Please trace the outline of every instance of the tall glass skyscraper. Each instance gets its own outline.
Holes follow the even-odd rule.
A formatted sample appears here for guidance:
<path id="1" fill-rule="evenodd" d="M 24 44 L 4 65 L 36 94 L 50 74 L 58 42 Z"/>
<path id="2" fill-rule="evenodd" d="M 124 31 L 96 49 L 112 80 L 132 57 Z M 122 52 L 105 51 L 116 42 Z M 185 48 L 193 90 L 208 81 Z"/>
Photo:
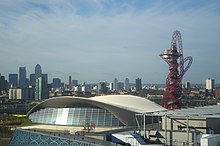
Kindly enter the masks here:
<path id="1" fill-rule="evenodd" d="M 33 74 L 30 74 L 30 85 L 35 86 L 35 73 L 31 73 Z"/>
<path id="2" fill-rule="evenodd" d="M 38 77 L 35 81 L 35 100 L 41 100 L 42 98 L 42 77 Z"/>
<path id="3" fill-rule="evenodd" d="M 14 88 L 18 87 L 18 74 L 9 74 L 9 84 L 10 88 Z"/>
<path id="4" fill-rule="evenodd" d="M 38 63 L 35 67 L 35 76 L 36 80 L 37 78 L 42 76 L 42 72 L 41 67 Z"/>
<path id="5" fill-rule="evenodd" d="M 129 91 L 130 87 L 129 86 L 129 79 L 127 77 L 125 80 L 125 90 L 128 91 Z"/>
<path id="6" fill-rule="evenodd" d="M 138 78 L 136 80 L 136 91 L 140 91 L 142 89 L 142 85 L 141 80 L 142 79 Z"/>
<path id="7" fill-rule="evenodd" d="M 25 88 L 26 84 L 26 67 L 19 67 L 19 87 L 21 88 Z"/>
<path id="8" fill-rule="evenodd" d="M 114 85 L 113 86 L 115 91 L 118 91 L 118 81 L 116 77 L 114 80 Z"/>
<path id="9" fill-rule="evenodd" d="M 46 74 L 42 74 L 42 70 L 40 65 L 38 63 L 35 68 L 35 100 L 40 100 L 47 99 L 49 95 L 47 86 L 48 82 L 48 75 Z"/>

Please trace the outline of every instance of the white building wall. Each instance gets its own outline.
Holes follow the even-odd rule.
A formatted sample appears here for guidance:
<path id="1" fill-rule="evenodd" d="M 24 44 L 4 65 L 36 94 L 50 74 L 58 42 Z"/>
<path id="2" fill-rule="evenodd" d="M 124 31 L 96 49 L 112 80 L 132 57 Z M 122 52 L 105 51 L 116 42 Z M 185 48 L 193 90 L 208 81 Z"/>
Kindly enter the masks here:
<path id="1" fill-rule="evenodd" d="M 200 146 L 220 146 L 220 134 L 214 134 L 210 135 L 206 134 L 203 134 L 200 140 Z"/>
<path id="2" fill-rule="evenodd" d="M 113 87 L 113 83 L 111 82 L 110 81 L 109 88 L 111 90 L 115 89 Z"/>
<path id="3" fill-rule="evenodd" d="M 22 99 L 22 90 L 20 89 L 9 89 L 9 99 Z"/>
<path id="4" fill-rule="evenodd" d="M 210 79 L 210 78 L 206 80 L 206 89 L 209 90 L 213 90 L 215 87 L 215 80 L 214 79 Z"/>

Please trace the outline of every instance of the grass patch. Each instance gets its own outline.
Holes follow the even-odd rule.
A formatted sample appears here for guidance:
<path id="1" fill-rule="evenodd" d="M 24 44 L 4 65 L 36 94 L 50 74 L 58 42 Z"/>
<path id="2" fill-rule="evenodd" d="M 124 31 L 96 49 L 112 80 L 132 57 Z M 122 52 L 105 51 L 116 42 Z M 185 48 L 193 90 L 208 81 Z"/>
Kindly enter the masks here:
<path id="1" fill-rule="evenodd" d="M 30 126 L 34 124 L 30 121 L 32 120 L 30 120 L 26 117 L 23 117 L 22 119 L 21 117 L 22 123 L 23 124 L 19 125 L 19 127 Z"/>

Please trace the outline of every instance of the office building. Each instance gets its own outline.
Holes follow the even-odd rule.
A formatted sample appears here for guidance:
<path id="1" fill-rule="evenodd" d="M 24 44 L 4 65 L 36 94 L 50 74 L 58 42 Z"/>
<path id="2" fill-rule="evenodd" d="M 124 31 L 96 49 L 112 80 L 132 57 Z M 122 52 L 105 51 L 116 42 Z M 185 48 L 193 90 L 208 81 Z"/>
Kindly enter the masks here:
<path id="1" fill-rule="evenodd" d="M 9 89 L 9 99 L 15 100 L 19 100 L 22 99 L 22 90 L 20 89 Z"/>
<path id="2" fill-rule="evenodd" d="M 47 86 L 46 79 L 43 77 L 39 77 L 36 79 L 35 90 L 35 100 L 40 100 L 47 99 L 49 96 L 49 92 L 47 88 Z"/>
<path id="3" fill-rule="evenodd" d="M 188 89 L 190 89 L 190 82 L 186 82 L 185 84 L 185 88 Z"/>
<path id="4" fill-rule="evenodd" d="M 26 86 L 26 67 L 19 67 L 19 87 L 21 88 L 25 88 Z"/>
<path id="5" fill-rule="evenodd" d="M 118 82 L 118 90 L 121 91 L 124 89 L 124 83 L 122 82 Z"/>
<path id="6" fill-rule="evenodd" d="M 114 90 L 114 86 L 113 82 L 110 82 L 109 84 L 109 88 L 111 91 Z"/>
<path id="7" fill-rule="evenodd" d="M 35 79 L 36 81 L 35 74 L 33 73 L 31 74 L 30 75 L 29 85 L 33 86 L 34 88 L 35 84 Z"/>
<path id="8" fill-rule="evenodd" d="M 29 86 L 24 89 L 26 90 L 23 90 L 24 94 L 22 94 L 24 99 L 27 100 L 35 100 L 35 86 L 33 86 L 29 85 Z"/>
<path id="9" fill-rule="evenodd" d="M 48 84 L 48 74 L 42 74 L 42 78 L 44 78 L 46 84 Z"/>
<path id="10" fill-rule="evenodd" d="M 103 94 L 107 94 L 108 90 L 107 86 L 107 82 L 103 81 L 105 82 L 99 82 L 98 87 L 98 95 Z"/>
<path id="11" fill-rule="evenodd" d="M 52 87 L 52 88 L 57 89 L 61 88 L 62 86 L 61 79 L 57 78 L 53 78 Z"/>
<path id="12" fill-rule="evenodd" d="M 85 92 L 83 94 L 85 95 L 86 92 L 90 92 L 91 90 L 91 88 L 89 84 L 84 84 L 86 83 L 82 84 L 81 86 L 78 86 L 78 91 L 81 92 Z M 81 94 L 80 92 L 79 94 Z"/>
<path id="13" fill-rule="evenodd" d="M 114 79 L 114 83 L 113 87 L 115 91 L 118 91 L 118 79 L 116 78 Z"/>
<path id="14" fill-rule="evenodd" d="M 35 79 L 36 79 L 42 76 L 42 70 L 40 65 L 38 63 L 35 67 Z"/>
<path id="15" fill-rule="evenodd" d="M 129 91 L 130 88 L 129 83 L 129 79 L 127 77 L 125 80 L 125 91 Z"/>
<path id="16" fill-rule="evenodd" d="M 78 80 L 72 80 L 72 86 L 76 87 L 77 85 L 78 87 Z"/>
<path id="17" fill-rule="evenodd" d="M 35 100 L 41 100 L 42 98 L 42 77 L 38 77 L 35 81 Z"/>
<path id="18" fill-rule="evenodd" d="M 17 88 L 18 86 L 18 74 L 9 74 L 9 87 L 12 88 Z"/>
<path id="19" fill-rule="evenodd" d="M 215 80 L 213 79 L 208 78 L 206 81 L 206 89 L 209 91 L 213 91 L 213 90 L 215 87 Z"/>
<path id="20" fill-rule="evenodd" d="M 6 92 L 8 88 L 8 83 L 4 76 L 3 75 L 2 77 L 0 73 L 0 95 L 2 91 L 3 92 Z"/>
<path id="21" fill-rule="evenodd" d="M 35 67 L 35 100 L 40 100 L 47 99 L 49 96 L 49 91 L 47 86 L 48 84 L 48 74 L 42 74 L 42 70 L 40 65 L 38 63 Z"/>
<path id="22" fill-rule="evenodd" d="M 70 89 L 72 86 L 72 80 L 70 75 L 69 77 L 69 82 L 68 85 Z"/>
<path id="23" fill-rule="evenodd" d="M 135 80 L 136 90 L 136 91 L 140 91 L 142 88 L 142 83 L 140 78 L 138 78 Z"/>

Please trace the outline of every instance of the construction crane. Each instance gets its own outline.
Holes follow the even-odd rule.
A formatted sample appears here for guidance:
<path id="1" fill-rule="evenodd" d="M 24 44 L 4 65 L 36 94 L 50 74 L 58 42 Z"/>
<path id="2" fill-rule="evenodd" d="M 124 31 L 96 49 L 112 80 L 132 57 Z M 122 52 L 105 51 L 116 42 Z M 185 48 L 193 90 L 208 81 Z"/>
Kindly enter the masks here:
<path id="1" fill-rule="evenodd" d="M 173 34 L 170 48 L 165 50 L 159 55 L 162 59 L 166 61 L 169 66 L 169 73 L 166 79 L 166 87 L 167 87 L 162 99 L 161 105 L 166 108 L 169 109 L 178 109 L 182 107 L 181 101 L 182 87 L 182 80 L 183 76 L 191 66 L 193 60 L 191 56 L 189 56 L 185 58 L 183 56 L 183 51 L 181 34 L 180 32 L 176 30 Z M 188 62 L 187 65 L 185 65 L 186 63 L 187 62 Z"/>

